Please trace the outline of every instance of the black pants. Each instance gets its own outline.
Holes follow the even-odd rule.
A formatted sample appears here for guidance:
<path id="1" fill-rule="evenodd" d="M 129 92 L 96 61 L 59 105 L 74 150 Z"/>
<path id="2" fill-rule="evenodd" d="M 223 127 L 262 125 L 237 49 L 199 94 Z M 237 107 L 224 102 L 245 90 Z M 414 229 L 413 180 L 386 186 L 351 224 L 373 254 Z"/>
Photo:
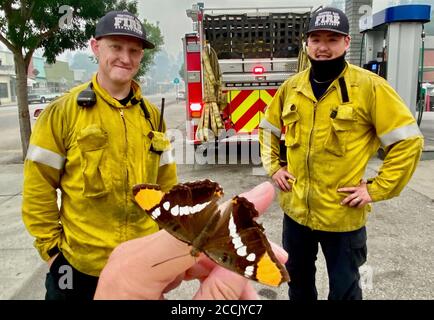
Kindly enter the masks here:
<path id="1" fill-rule="evenodd" d="M 45 286 L 47 291 L 45 297 L 46 300 L 92 300 L 96 290 L 98 279 L 98 277 L 91 276 L 80 272 L 73 267 L 71 265 L 65 258 L 61 252 L 53 262 L 48 273 L 47 272 Z"/>
<path id="2" fill-rule="evenodd" d="M 317 258 L 318 248 L 318 243 L 320 244 L 325 257 L 329 281 L 329 300 L 362 300 L 362 291 L 359 284 L 360 276 L 359 271 L 359 267 L 365 263 L 367 254 L 366 239 L 366 227 L 350 232 L 334 232 L 314 231 L 297 223 L 285 214 L 283 224 L 283 231 L 282 240 L 284 249 L 288 252 L 289 257 L 286 266 L 291 279 L 289 283 L 289 288 L 288 292 L 290 300 L 301 301 L 317 300 L 317 292 L 315 282 L 315 275 L 316 271 L 315 262 Z"/>

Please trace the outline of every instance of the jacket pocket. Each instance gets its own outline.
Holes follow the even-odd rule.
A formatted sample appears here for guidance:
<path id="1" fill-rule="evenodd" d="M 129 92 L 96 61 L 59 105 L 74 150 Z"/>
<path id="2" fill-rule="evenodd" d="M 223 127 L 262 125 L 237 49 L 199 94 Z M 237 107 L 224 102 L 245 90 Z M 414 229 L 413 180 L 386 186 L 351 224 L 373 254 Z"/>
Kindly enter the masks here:
<path id="1" fill-rule="evenodd" d="M 282 120 L 286 130 L 285 135 L 285 146 L 293 148 L 300 146 L 300 125 L 299 123 L 300 117 L 298 113 L 297 108 L 293 103 L 289 108 L 289 111 L 282 113 Z"/>
<path id="2" fill-rule="evenodd" d="M 81 163 L 83 179 L 83 195 L 88 198 L 98 198 L 107 195 L 111 188 L 111 182 L 110 171 L 108 167 L 106 159 L 107 155 L 108 139 L 108 134 L 103 129 L 96 125 L 90 125 L 79 132 L 77 139 L 77 143 L 81 153 Z"/>
<path id="3" fill-rule="evenodd" d="M 352 106 L 339 106 L 331 111 L 330 118 L 331 123 L 330 128 L 329 134 L 326 140 L 325 145 L 325 149 L 329 152 L 337 156 L 341 157 L 345 155 L 347 146 L 348 137 L 356 121 L 354 110 Z"/>

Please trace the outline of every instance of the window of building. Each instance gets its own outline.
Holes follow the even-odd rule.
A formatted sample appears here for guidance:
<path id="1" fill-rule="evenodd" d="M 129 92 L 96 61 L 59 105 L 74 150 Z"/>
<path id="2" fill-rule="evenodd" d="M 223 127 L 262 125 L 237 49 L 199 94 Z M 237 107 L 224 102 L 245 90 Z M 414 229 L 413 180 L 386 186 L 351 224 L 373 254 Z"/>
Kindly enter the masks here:
<path id="1" fill-rule="evenodd" d="M 8 88 L 7 83 L 0 83 L 0 98 L 9 98 L 8 92 Z"/>

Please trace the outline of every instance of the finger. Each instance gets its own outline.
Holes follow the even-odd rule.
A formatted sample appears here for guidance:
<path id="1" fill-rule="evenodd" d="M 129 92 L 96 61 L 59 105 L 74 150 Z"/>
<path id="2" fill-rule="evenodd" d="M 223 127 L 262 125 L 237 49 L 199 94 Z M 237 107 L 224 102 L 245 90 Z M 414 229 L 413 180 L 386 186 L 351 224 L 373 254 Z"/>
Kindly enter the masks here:
<path id="1" fill-rule="evenodd" d="M 336 191 L 341 192 L 354 192 L 358 190 L 358 187 L 342 187 L 344 188 L 340 188 Z"/>
<path id="2" fill-rule="evenodd" d="M 281 180 L 283 185 L 284 185 L 286 191 L 288 192 L 292 190 L 292 184 L 289 183 L 287 179 L 288 178 L 283 177 Z"/>
<path id="3" fill-rule="evenodd" d="M 273 179 L 275 183 L 280 190 L 281 191 L 285 191 L 284 188 L 284 187 L 281 182 L 280 179 L 276 179 L 278 178 L 274 179 Z"/>
<path id="4" fill-rule="evenodd" d="M 271 245 L 272 249 L 276 256 L 278 260 L 282 263 L 286 263 L 286 262 L 288 259 L 288 254 L 282 247 L 271 241 L 269 241 L 270 245 Z"/>
<path id="5" fill-rule="evenodd" d="M 360 197 L 356 196 L 349 202 L 349 206 L 352 207 L 354 207 L 358 205 L 362 200 Z"/>
<path id="6" fill-rule="evenodd" d="M 254 204 L 256 209 L 260 214 L 264 212 L 271 204 L 275 196 L 274 186 L 269 182 L 265 182 L 246 192 L 238 195 L 245 198 Z"/>
<path id="7" fill-rule="evenodd" d="M 367 203 L 366 201 L 362 200 L 362 202 L 361 200 L 357 206 L 358 209 L 359 207 L 359 209 L 364 207 Z"/>
<path id="8" fill-rule="evenodd" d="M 291 180 L 293 181 L 297 180 L 296 179 L 293 175 L 288 172 L 286 172 L 287 174 L 286 173 L 286 178 Z"/>
<path id="9" fill-rule="evenodd" d="M 250 282 L 247 282 L 247 283 L 244 288 L 244 289 L 241 294 L 239 299 L 242 300 L 259 300 L 259 297 L 256 291 Z"/>
<path id="10" fill-rule="evenodd" d="M 195 300 L 236 300 L 240 298 L 249 279 L 243 277 L 238 274 L 228 270 L 221 267 L 217 267 L 212 270 L 210 274 L 201 284 L 199 289 L 193 298 Z"/>
<path id="11" fill-rule="evenodd" d="M 202 281 L 207 277 L 208 277 L 213 268 L 215 268 L 216 264 L 215 262 L 214 262 L 204 254 L 201 254 L 196 264 L 194 265 L 185 272 L 185 275 L 184 280 L 188 281 L 196 279 L 200 281 Z"/>

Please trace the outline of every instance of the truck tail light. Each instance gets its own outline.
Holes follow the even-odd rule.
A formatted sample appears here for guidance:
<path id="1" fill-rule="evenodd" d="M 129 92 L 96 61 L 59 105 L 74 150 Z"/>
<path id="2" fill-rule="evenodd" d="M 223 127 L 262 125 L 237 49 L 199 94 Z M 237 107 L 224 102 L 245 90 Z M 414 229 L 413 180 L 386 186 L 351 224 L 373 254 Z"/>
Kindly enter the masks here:
<path id="1" fill-rule="evenodd" d="M 191 117 L 196 118 L 200 118 L 202 109 L 202 105 L 199 103 L 191 103 L 190 106 Z"/>
<path id="2" fill-rule="evenodd" d="M 260 66 L 255 66 L 253 69 L 253 73 L 256 75 L 261 75 L 265 72 L 265 68 L 264 67 L 259 65 Z"/>

